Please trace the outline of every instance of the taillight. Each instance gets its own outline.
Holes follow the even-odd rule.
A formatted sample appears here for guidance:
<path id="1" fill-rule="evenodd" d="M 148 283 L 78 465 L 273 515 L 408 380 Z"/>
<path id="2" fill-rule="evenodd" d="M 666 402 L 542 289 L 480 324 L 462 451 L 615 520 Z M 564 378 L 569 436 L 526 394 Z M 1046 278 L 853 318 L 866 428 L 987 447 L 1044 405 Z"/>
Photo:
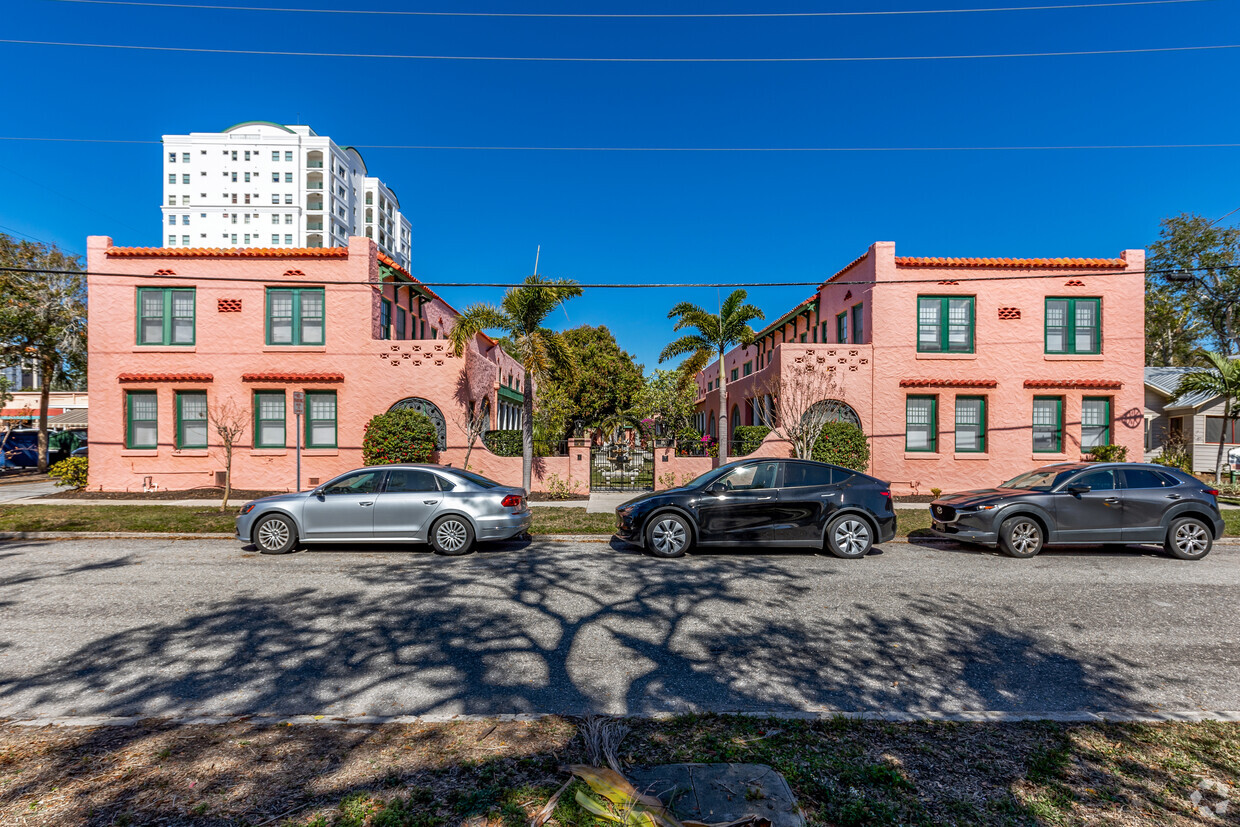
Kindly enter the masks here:
<path id="1" fill-rule="evenodd" d="M 1204 489 L 1202 492 L 1212 496 L 1216 496 L 1219 494 L 1219 490 L 1215 489 Z"/>
<path id="2" fill-rule="evenodd" d="M 510 494 L 510 495 L 505 496 L 500 505 L 505 508 L 518 508 L 522 503 L 522 497 L 518 495 L 514 495 Z"/>
<path id="3" fill-rule="evenodd" d="M 890 491 L 888 490 L 882 490 L 884 491 L 880 491 L 880 495 L 889 498 L 892 496 Z"/>

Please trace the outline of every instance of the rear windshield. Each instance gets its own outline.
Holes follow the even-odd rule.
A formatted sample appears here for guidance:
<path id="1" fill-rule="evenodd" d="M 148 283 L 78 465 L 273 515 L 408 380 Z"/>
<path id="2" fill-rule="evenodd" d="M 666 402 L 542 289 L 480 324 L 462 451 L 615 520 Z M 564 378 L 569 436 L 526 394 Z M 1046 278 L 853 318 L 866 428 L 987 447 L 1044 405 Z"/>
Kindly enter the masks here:
<path id="1" fill-rule="evenodd" d="M 501 487 L 499 483 L 477 474 L 464 470 L 452 469 L 451 473 L 484 488 L 490 489 L 491 488 Z"/>
<path id="2" fill-rule="evenodd" d="M 1001 484 L 999 488 L 1041 491 L 1049 491 L 1077 470 L 1073 469 L 1068 471 L 1063 470 L 1046 468 L 1028 472 Z"/>

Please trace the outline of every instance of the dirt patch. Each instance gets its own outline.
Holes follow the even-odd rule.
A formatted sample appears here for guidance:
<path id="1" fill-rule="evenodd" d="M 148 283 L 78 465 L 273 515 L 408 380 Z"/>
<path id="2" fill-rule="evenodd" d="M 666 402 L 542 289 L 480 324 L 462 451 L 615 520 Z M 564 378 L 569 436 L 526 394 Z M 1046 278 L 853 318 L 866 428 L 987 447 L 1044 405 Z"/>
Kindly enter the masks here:
<path id="1" fill-rule="evenodd" d="M 590 498 L 588 494 L 574 494 L 559 496 L 552 495 L 545 492 L 533 492 L 528 495 L 528 500 L 534 502 L 574 501 L 588 501 Z"/>
<path id="2" fill-rule="evenodd" d="M 83 489 L 72 490 L 68 489 L 43 495 L 37 499 L 123 500 L 148 500 L 155 502 L 161 501 L 198 499 L 207 500 L 221 500 L 223 496 L 223 488 L 206 487 L 181 490 L 160 490 L 152 492 L 132 491 L 128 492 L 94 491 Z M 235 500 L 239 503 L 263 497 L 286 493 L 289 491 L 255 490 L 232 490 L 230 494 L 230 503 Z"/>

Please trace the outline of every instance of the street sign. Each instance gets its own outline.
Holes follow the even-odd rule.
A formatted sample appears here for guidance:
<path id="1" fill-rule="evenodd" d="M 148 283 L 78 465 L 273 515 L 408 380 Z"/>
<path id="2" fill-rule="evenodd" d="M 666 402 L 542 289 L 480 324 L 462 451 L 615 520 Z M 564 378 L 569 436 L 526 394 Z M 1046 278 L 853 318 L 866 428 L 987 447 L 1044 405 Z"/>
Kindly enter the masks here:
<path id="1" fill-rule="evenodd" d="M 301 454 L 302 450 L 301 437 L 301 418 L 304 413 L 304 409 L 305 395 L 303 391 L 293 391 L 293 411 L 295 416 L 296 452 L 296 490 L 301 492 Z"/>
<path id="2" fill-rule="evenodd" d="M 293 391 L 293 412 L 296 416 L 300 416 L 304 414 L 305 393 L 301 391 Z"/>

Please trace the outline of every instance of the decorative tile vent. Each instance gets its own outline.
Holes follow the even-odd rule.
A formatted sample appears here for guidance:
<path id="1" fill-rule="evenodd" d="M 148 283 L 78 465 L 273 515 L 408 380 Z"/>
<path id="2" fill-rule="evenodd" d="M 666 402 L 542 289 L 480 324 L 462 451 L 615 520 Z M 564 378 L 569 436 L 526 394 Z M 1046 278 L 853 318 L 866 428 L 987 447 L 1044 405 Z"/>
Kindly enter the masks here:
<path id="1" fill-rule="evenodd" d="M 159 269 L 155 271 L 154 275 L 161 276 L 166 276 L 175 275 L 175 271 L 168 269 Z"/>
<path id="2" fill-rule="evenodd" d="M 938 282 L 938 285 L 943 286 L 954 286 L 959 284 L 959 282 L 955 280 L 942 280 Z"/>
<path id="3" fill-rule="evenodd" d="M 1082 287 L 1086 284 L 1082 281 L 1077 279 L 1073 279 L 1065 282 L 1065 286 L 1074 287 Z"/>
<path id="4" fill-rule="evenodd" d="M 217 308 L 219 313 L 228 313 L 241 312 L 242 308 L 242 299 L 217 299 Z"/>
<path id="5" fill-rule="evenodd" d="M 299 270 L 289 270 L 284 273 L 285 276 L 296 277 L 304 277 L 305 275 L 303 271 Z"/>
<path id="6" fill-rule="evenodd" d="M 847 301 L 851 300 L 853 295 L 851 290 L 848 290 L 845 295 L 843 301 Z"/>
<path id="7" fill-rule="evenodd" d="M 998 307 L 998 316 L 999 320 L 1017 320 L 1021 318 L 1021 312 L 1020 308 L 1012 307 Z"/>

